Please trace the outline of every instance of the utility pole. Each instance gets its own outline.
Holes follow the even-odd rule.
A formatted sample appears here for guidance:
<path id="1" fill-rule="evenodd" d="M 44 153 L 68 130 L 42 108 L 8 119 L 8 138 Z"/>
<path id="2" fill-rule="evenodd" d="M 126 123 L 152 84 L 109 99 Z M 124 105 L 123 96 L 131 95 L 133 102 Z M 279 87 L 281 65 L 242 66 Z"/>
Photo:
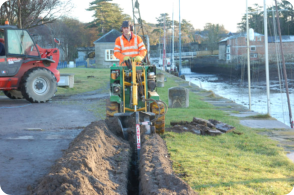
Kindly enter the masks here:
<path id="1" fill-rule="evenodd" d="M 264 31 L 265 37 L 264 35 L 265 49 L 265 60 L 266 76 L 266 81 L 267 97 L 267 114 L 270 115 L 270 89 L 269 84 L 270 86 L 269 79 L 269 67 L 268 50 L 268 37 L 267 20 L 267 13 L 266 0 L 264 0 Z"/>
<path id="2" fill-rule="evenodd" d="M 173 12 L 172 16 L 173 24 L 172 22 L 173 27 L 172 38 L 172 65 L 171 66 L 173 67 L 170 67 L 174 70 L 175 69 L 174 66 L 175 68 L 174 63 L 174 4 L 173 7 Z"/>
<path id="3" fill-rule="evenodd" d="M 181 74 L 182 69 L 182 65 L 181 50 L 181 22 L 180 7 L 180 0 L 179 1 L 179 77 Z"/>
<path id="4" fill-rule="evenodd" d="M 251 110 L 251 85 L 250 68 L 250 53 L 249 36 L 249 30 L 248 13 L 248 0 L 246 0 L 246 24 L 247 40 L 247 61 L 248 77 L 248 85 L 249 101 L 249 110 Z"/>
<path id="5" fill-rule="evenodd" d="M 163 60 L 162 58 L 163 62 L 163 68 L 164 72 L 166 68 L 165 65 L 166 67 L 165 61 L 166 63 L 166 27 L 165 29 L 166 25 L 165 27 L 166 21 L 166 15 L 165 13 L 164 20 L 164 38 L 163 53 Z"/>

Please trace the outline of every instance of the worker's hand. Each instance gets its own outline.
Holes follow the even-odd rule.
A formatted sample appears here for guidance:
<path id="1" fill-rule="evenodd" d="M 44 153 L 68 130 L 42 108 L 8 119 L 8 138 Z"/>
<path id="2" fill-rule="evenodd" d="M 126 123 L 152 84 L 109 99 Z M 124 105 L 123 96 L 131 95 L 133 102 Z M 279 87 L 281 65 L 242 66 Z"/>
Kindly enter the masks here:
<path id="1" fill-rule="evenodd" d="M 135 58 L 134 56 L 134 61 L 137 62 L 141 62 L 142 61 L 142 57 L 138 56 L 136 56 Z"/>
<path id="2" fill-rule="evenodd" d="M 123 61 L 127 61 L 131 59 L 129 56 L 125 56 L 123 59 Z"/>

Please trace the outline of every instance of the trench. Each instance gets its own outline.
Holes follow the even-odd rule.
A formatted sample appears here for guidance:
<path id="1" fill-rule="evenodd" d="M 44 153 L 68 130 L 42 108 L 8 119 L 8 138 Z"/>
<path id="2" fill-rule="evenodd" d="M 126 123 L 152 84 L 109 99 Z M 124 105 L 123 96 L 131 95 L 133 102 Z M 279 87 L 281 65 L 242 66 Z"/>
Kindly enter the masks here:
<path id="1" fill-rule="evenodd" d="M 139 164 L 137 160 L 137 154 L 135 146 L 135 144 L 130 142 L 131 148 L 132 148 L 131 151 L 132 152 L 131 157 L 130 164 L 128 172 L 128 177 L 127 194 L 130 195 L 139 195 L 139 166 L 138 166 Z"/>

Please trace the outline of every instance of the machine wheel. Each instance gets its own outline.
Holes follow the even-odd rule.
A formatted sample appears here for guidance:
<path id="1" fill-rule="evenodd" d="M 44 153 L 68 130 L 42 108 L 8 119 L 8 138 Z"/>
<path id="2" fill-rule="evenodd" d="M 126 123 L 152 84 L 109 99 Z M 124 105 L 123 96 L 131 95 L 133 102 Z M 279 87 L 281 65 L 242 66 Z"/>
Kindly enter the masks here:
<path id="1" fill-rule="evenodd" d="M 108 98 L 106 101 L 106 118 L 113 117 L 115 113 L 118 113 L 119 111 L 119 104 L 116 102 L 110 102 L 110 101 Z"/>
<path id="2" fill-rule="evenodd" d="M 23 95 L 22 95 L 21 91 L 17 90 L 10 90 L 6 91 L 4 90 L 3 92 L 8 98 L 13 99 L 23 99 Z"/>
<path id="3" fill-rule="evenodd" d="M 57 89 L 57 82 L 55 77 L 52 72 L 47 69 L 43 68 L 35 68 L 26 72 L 23 77 L 21 81 L 21 91 L 24 98 L 33 103 L 42 103 L 46 102 L 51 99 L 54 95 Z"/>
<path id="4" fill-rule="evenodd" d="M 156 133 L 160 134 L 164 134 L 165 130 L 165 115 L 163 115 L 165 110 L 164 104 L 160 102 L 158 102 L 160 109 L 160 113 L 158 112 L 158 108 L 157 104 L 153 102 L 150 106 L 151 106 L 151 111 L 157 115 L 159 114 L 164 116 L 159 117 L 155 122 L 155 129 Z"/>

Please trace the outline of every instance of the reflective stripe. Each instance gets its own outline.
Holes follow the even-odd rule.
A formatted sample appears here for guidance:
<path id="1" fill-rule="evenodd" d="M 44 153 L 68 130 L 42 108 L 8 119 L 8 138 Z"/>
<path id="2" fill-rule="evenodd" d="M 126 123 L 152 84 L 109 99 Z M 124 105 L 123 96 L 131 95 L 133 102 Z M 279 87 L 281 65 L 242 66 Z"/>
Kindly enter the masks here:
<path id="1" fill-rule="evenodd" d="M 134 37 L 135 41 L 135 46 L 139 47 L 138 46 L 138 39 L 137 41 L 138 37 L 136 36 Z"/>
<path id="2" fill-rule="evenodd" d="M 116 45 L 114 46 L 120 49 L 121 47 L 118 45 Z"/>
<path id="3" fill-rule="evenodd" d="M 142 42 L 138 45 L 140 47 L 145 44 Z"/>
<path id="4" fill-rule="evenodd" d="M 120 50 L 114 50 L 114 52 L 120 52 Z"/>
<path id="5" fill-rule="evenodd" d="M 138 50 L 145 50 L 147 48 L 143 47 Z"/>
<path id="6" fill-rule="evenodd" d="M 138 49 L 138 47 L 136 46 L 132 46 L 128 47 L 123 47 L 122 51 L 123 50 L 134 49 Z"/>
<path id="7" fill-rule="evenodd" d="M 122 49 L 124 49 L 124 46 L 122 36 L 124 35 L 120 36 L 121 48 Z"/>
<path id="8" fill-rule="evenodd" d="M 139 54 L 139 52 L 124 52 L 121 54 L 126 55 Z"/>

